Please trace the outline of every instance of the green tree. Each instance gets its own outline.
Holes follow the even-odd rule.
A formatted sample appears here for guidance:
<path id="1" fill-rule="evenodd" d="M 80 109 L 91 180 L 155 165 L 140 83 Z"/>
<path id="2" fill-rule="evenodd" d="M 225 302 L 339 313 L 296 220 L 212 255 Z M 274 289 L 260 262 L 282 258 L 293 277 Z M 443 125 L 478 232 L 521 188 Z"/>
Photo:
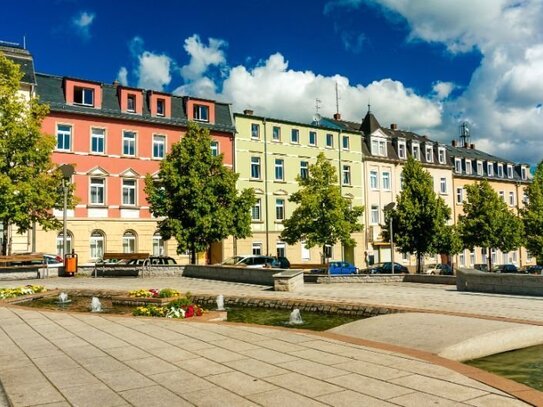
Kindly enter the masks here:
<path id="1" fill-rule="evenodd" d="M 164 217 L 159 222 L 159 230 L 164 239 L 175 237 L 178 243 L 177 252 L 182 253 L 189 250 L 191 254 L 191 263 L 196 263 L 196 253 L 207 250 L 210 244 L 221 241 L 229 236 L 243 238 L 251 235 L 250 209 L 255 203 L 254 190 L 247 189 L 238 194 L 236 187 L 237 174 L 223 165 L 223 155 L 213 156 L 211 150 L 211 138 L 207 129 L 202 128 L 190 122 L 187 132 L 179 143 L 174 144 L 171 151 L 161 163 L 158 181 L 147 175 L 145 191 L 153 216 Z"/>
<path id="2" fill-rule="evenodd" d="M 317 245 L 321 247 L 324 255 L 326 245 L 334 246 L 339 240 L 344 246 L 355 246 L 357 242 L 351 237 L 352 233 L 362 231 L 363 225 L 358 221 L 363 212 L 364 208 L 360 206 L 352 207 L 350 201 L 346 198 L 342 197 L 335 169 L 322 153 L 320 153 L 315 164 L 309 165 L 309 175 L 305 178 L 298 176 L 297 181 L 299 185 L 299 190 L 291 195 L 288 201 L 298 205 L 290 217 L 283 222 L 284 228 L 280 238 L 290 245 L 302 240 L 308 249 Z"/>
<path id="3" fill-rule="evenodd" d="M 491 249 L 498 249 L 505 253 L 517 248 L 522 245 L 523 237 L 523 225 L 521 219 L 509 209 L 507 205 L 492 188 L 487 180 L 483 180 L 474 184 L 466 186 L 467 198 L 463 208 L 464 214 L 459 217 L 458 227 L 464 246 L 472 249 L 477 246 L 487 250 L 489 271 L 492 269 L 492 257 L 489 253 Z"/>
<path id="4" fill-rule="evenodd" d="M 43 134 L 41 130 L 41 122 L 48 113 L 48 107 L 38 102 L 37 98 L 32 97 L 28 100 L 18 93 L 22 76 L 19 66 L 0 53 L 0 221 L 3 227 L 2 254 L 6 255 L 10 251 L 9 232 L 13 226 L 20 233 L 28 232 L 36 222 L 45 230 L 59 229 L 62 224 L 53 214 L 50 209 L 62 207 L 63 198 L 62 189 L 62 177 L 51 160 L 51 155 L 55 145 L 54 137 Z"/>
<path id="5" fill-rule="evenodd" d="M 396 246 L 404 253 L 415 253 L 417 260 L 417 273 L 421 273 L 422 259 L 427 254 L 433 254 L 442 250 L 452 250 L 456 247 L 451 243 L 448 247 L 442 239 L 449 229 L 446 223 L 450 218 L 451 211 L 442 198 L 437 196 L 433 188 L 433 181 L 431 175 L 424 169 L 420 163 L 410 156 L 403 169 L 403 188 L 397 198 L 397 203 L 394 209 L 385 212 L 385 224 L 388 225 L 392 216 L 394 240 Z M 383 226 L 383 236 L 385 240 L 389 240 L 389 232 L 387 227 Z"/>
<path id="6" fill-rule="evenodd" d="M 527 186 L 525 190 L 528 200 L 521 212 L 525 231 L 526 247 L 537 259 L 538 264 L 543 264 L 543 160 L 537 166 L 532 183 Z"/>

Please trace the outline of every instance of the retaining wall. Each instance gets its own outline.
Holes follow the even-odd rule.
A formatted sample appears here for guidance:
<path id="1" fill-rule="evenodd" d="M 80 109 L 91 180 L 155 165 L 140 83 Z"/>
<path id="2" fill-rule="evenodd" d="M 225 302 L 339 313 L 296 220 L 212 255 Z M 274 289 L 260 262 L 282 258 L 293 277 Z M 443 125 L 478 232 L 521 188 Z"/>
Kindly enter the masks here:
<path id="1" fill-rule="evenodd" d="M 196 278 L 216 280 L 254 284 L 261 285 L 274 286 L 274 280 L 273 275 L 279 273 L 284 270 L 275 268 L 248 268 L 246 267 L 202 265 L 185 265 L 183 273 L 183 277 L 191 277 Z"/>
<path id="2" fill-rule="evenodd" d="M 456 286 L 458 291 L 480 292 L 521 295 L 543 296 L 543 276 L 538 275 L 495 273 L 484 272 L 476 270 L 465 269 L 457 270 Z"/>

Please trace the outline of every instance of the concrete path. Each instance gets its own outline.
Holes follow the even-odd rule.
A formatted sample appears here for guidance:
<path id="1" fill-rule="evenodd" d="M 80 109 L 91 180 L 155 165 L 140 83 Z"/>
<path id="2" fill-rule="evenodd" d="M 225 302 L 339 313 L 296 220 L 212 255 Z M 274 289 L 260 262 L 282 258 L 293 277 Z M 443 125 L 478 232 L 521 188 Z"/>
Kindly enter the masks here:
<path id="1" fill-rule="evenodd" d="M 85 314 L 74 314 L 38 311 L 14 307 L 0 307 L 0 377 L 12 406 L 190 406 L 366 406 L 522 406 L 527 404 L 514 399 L 502 392 L 448 369 L 402 354 L 343 342 L 314 334 L 260 327 Z"/>

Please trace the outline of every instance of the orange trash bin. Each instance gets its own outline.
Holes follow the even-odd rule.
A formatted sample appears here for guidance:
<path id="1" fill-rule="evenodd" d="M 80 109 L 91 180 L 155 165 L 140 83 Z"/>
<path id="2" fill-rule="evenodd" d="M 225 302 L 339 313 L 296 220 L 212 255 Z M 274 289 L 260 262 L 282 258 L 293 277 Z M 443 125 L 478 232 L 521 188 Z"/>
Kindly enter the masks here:
<path id="1" fill-rule="evenodd" d="M 74 253 L 65 256 L 65 275 L 72 276 L 77 272 L 77 255 Z"/>

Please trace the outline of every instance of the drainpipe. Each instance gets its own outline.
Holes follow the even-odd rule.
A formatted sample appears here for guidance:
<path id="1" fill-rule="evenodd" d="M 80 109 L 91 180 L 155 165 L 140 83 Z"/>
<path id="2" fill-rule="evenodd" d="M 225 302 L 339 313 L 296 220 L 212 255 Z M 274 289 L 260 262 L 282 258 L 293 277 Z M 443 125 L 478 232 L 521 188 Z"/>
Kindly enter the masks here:
<path id="1" fill-rule="evenodd" d="M 236 156 L 237 152 L 236 145 L 236 139 L 237 129 L 234 128 L 233 132 L 232 133 L 232 167 L 234 172 L 237 173 L 236 162 L 237 164 Z M 237 257 L 237 238 L 233 236 L 233 255 Z M 222 257 L 224 261 L 224 244 L 223 242 L 222 253 Z M 231 119 L 235 127 L 235 120 L 233 116 L 234 115 L 231 115 Z"/>
<path id="2" fill-rule="evenodd" d="M 267 133 L 266 124 L 267 126 L 266 118 L 263 118 L 263 130 L 264 152 L 264 183 L 265 205 L 265 229 L 266 251 L 266 255 L 270 253 L 269 248 L 269 206 L 268 199 L 269 201 L 268 192 L 268 168 L 267 145 Z"/>
<path id="3" fill-rule="evenodd" d="M 341 152 L 343 147 L 342 146 L 342 131 L 343 130 L 339 129 L 338 134 L 338 149 L 339 171 L 338 178 L 339 180 L 340 196 L 343 197 L 342 192 L 343 176 L 342 169 L 342 165 Z M 341 260 L 345 262 L 345 248 L 342 242 L 341 244 Z"/>

